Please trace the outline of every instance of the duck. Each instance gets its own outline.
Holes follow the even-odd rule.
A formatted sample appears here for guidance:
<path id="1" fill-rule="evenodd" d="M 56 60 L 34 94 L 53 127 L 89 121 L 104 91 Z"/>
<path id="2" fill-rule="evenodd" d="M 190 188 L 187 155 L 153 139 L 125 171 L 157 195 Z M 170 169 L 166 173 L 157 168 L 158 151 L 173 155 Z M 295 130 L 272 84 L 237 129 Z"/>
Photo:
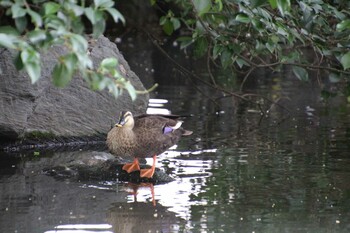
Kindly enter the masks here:
<path id="1" fill-rule="evenodd" d="M 106 143 L 108 148 L 111 153 L 117 156 L 129 156 L 134 157 L 133 162 L 123 165 L 122 169 L 128 173 L 136 171 L 140 171 L 140 178 L 153 178 L 157 156 L 176 144 L 182 136 L 187 136 L 194 133 L 181 127 L 183 121 L 179 120 L 179 116 L 169 115 L 151 115 L 145 114 L 134 117 L 130 111 L 122 111 L 118 122 L 108 133 Z M 153 163 L 150 169 L 140 169 L 139 158 L 153 158 Z"/>

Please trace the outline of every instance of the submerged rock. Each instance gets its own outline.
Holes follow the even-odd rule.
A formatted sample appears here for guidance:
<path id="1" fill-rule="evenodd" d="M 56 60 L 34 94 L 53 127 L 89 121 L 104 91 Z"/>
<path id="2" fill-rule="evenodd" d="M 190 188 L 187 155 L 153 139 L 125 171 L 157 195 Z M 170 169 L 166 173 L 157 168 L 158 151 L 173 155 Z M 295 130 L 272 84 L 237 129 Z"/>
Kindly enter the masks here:
<path id="1" fill-rule="evenodd" d="M 27 74 L 23 72 L 18 72 L 13 64 L 13 59 L 15 55 L 15 51 L 0 49 L 0 113 L 0 141 L 6 141 L 11 142 L 26 139 L 35 139 L 39 141 L 43 139 L 75 137 L 97 136 L 104 137 L 110 128 L 116 121 L 120 111 L 127 109 L 137 114 L 145 112 L 148 102 L 148 95 L 139 95 L 136 101 L 132 102 L 130 97 L 126 91 L 116 100 L 108 91 L 93 91 L 89 89 L 87 84 L 81 76 L 74 77 L 68 86 L 64 88 L 58 88 L 52 85 L 51 72 L 58 59 L 58 56 L 66 53 L 66 48 L 57 46 L 52 48 L 47 52 L 41 54 L 42 64 L 42 77 L 36 84 L 32 85 Z M 101 37 L 90 43 L 89 53 L 96 67 L 101 60 L 107 57 L 116 57 L 119 61 L 119 70 L 134 86 L 138 90 L 145 90 L 141 82 L 138 78 L 135 73 L 130 70 L 129 66 L 119 51 L 115 44 L 111 42 L 106 37 Z"/>
<path id="2" fill-rule="evenodd" d="M 60 153 L 56 153 L 52 161 L 55 161 L 44 169 L 43 172 L 58 179 L 71 179 L 83 181 L 90 180 L 111 180 L 126 181 L 136 183 L 166 183 L 175 180 L 157 167 L 154 175 L 151 179 L 145 178 L 140 178 L 140 172 L 136 171 L 129 174 L 122 169 L 122 166 L 131 160 L 126 158 L 114 157 L 111 153 L 92 151 L 80 151 L 78 152 L 69 152 L 68 157 L 66 152 L 60 156 Z M 149 168 L 150 166 L 144 164 L 140 164 L 140 168 Z"/>

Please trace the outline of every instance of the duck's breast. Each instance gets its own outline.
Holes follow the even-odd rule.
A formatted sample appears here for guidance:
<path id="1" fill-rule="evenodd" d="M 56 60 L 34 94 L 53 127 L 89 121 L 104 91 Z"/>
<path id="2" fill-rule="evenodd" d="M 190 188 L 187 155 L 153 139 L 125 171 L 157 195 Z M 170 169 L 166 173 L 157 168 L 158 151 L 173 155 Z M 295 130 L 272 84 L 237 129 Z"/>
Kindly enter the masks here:
<path id="1" fill-rule="evenodd" d="M 108 133 L 107 138 L 107 145 L 111 153 L 120 156 L 134 156 L 135 152 L 135 148 L 137 148 L 137 143 L 136 138 L 132 131 L 123 130 L 122 128 L 115 127 Z"/>

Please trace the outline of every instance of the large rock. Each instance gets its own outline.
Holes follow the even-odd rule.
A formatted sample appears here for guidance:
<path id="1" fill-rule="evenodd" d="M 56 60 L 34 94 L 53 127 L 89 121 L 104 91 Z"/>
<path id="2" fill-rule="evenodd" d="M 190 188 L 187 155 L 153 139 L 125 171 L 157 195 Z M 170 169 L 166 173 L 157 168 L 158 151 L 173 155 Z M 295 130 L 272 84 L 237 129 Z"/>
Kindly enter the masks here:
<path id="1" fill-rule="evenodd" d="M 101 135 L 105 135 L 110 128 L 116 121 L 120 111 L 125 110 L 131 110 L 136 114 L 145 112 L 148 102 L 148 95 L 139 95 L 136 101 L 132 102 L 131 98 L 126 91 L 117 99 L 107 91 L 100 91 L 96 92 L 89 89 L 85 81 L 80 77 L 75 77 L 67 87 L 63 88 L 58 88 L 52 85 L 51 78 L 51 72 L 58 59 L 58 55 L 65 53 L 65 48 L 61 47 L 54 47 L 44 54 L 41 54 L 42 60 L 42 77 L 36 84 L 32 85 L 29 78 L 25 72 L 18 72 L 12 63 L 14 55 L 14 51 L 0 49 L 0 93 L 0 140 L 14 141 L 14 140 L 38 137 L 42 138 L 61 137 L 80 137 Z M 92 42 L 89 49 L 94 65 L 98 65 L 103 58 L 110 57 L 116 57 L 119 61 L 119 71 L 139 90 L 144 90 L 144 87 L 134 72 L 130 70 L 129 66 L 121 54 L 116 46 L 105 37 L 102 37 Z"/>

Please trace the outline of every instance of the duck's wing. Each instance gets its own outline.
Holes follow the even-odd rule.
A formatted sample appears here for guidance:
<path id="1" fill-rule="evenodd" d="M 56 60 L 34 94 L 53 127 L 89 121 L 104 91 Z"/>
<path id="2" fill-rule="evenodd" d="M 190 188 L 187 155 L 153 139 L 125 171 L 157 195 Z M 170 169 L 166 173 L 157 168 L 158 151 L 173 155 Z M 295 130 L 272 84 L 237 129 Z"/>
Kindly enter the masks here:
<path id="1" fill-rule="evenodd" d="M 135 125 L 133 130 L 137 138 L 140 152 L 146 152 L 147 157 L 153 156 L 155 154 L 159 154 L 163 152 L 178 142 L 182 135 L 188 135 L 193 132 L 184 130 L 180 127 L 182 122 L 173 119 L 157 116 L 152 115 L 152 116 L 143 117 L 135 119 Z"/>
<path id="2" fill-rule="evenodd" d="M 135 132 L 139 132 L 141 131 L 145 134 L 149 131 L 156 133 L 162 134 L 166 134 L 173 130 L 180 128 L 182 121 L 178 121 L 178 120 L 161 116 L 157 115 L 143 115 L 145 116 L 133 118 L 135 119 L 135 123 L 134 130 Z"/>
<path id="3" fill-rule="evenodd" d="M 190 135 L 194 132 L 187 130 L 183 129 L 181 126 L 183 122 L 180 119 L 190 116 L 189 114 L 188 116 L 182 115 L 177 115 L 171 114 L 173 115 L 152 114 L 143 114 L 135 117 L 134 116 L 135 121 L 135 125 L 136 129 L 140 124 L 142 128 L 143 127 L 151 128 L 155 130 L 162 130 L 162 134 L 167 134 L 172 132 L 177 129 L 182 132 L 181 134 L 185 136 Z"/>

